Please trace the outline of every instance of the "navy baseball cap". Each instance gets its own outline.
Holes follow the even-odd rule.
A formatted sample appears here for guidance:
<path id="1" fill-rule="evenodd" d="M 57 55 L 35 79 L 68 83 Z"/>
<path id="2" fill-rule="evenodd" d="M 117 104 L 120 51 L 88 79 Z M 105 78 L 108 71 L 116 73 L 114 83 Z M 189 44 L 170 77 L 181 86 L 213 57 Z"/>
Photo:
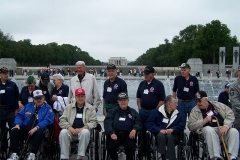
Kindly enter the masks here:
<path id="1" fill-rule="evenodd" d="M 226 83 L 228 84 L 225 84 L 225 88 L 229 88 L 230 87 L 230 83 Z"/>
<path id="2" fill-rule="evenodd" d="M 207 97 L 207 93 L 204 91 L 200 91 L 198 92 L 197 92 L 195 96 L 195 100 L 200 100 L 205 97 Z"/>
<path id="3" fill-rule="evenodd" d="M 107 69 L 116 69 L 116 66 L 113 64 L 108 64 L 107 67 Z"/>
<path id="4" fill-rule="evenodd" d="M 50 78 L 48 73 L 43 73 L 41 76 L 41 78 L 43 82 L 44 84 L 45 82 L 45 84 L 50 82 Z"/>
<path id="5" fill-rule="evenodd" d="M 129 98 L 127 94 L 128 93 L 122 92 L 118 94 L 118 100 L 123 99 L 128 99 Z"/>
<path id="6" fill-rule="evenodd" d="M 153 67 L 148 65 L 148 67 L 147 65 L 144 69 L 144 74 L 147 74 L 145 75 L 152 73 L 156 72 L 155 71 Z"/>

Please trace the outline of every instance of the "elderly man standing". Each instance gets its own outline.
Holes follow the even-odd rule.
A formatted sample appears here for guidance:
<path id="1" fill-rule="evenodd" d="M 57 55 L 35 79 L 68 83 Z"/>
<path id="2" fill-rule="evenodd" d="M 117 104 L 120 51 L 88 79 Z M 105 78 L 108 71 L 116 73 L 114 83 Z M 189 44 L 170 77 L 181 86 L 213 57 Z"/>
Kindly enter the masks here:
<path id="1" fill-rule="evenodd" d="M 187 115 L 187 114 L 189 115 L 193 107 L 196 106 L 195 98 L 195 94 L 199 91 L 199 87 L 198 80 L 195 76 L 191 76 L 190 73 L 191 69 L 190 65 L 186 63 L 182 63 L 182 65 L 178 67 L 181 68 L 181 76 L 177 76 L 174 80 L 173 91 L 173 96 L 178 98 L 178 110 L 182 113 L 186 121 Z"/>
<path id="2" fill-rule="evenodd" d="M 7 159 L 10 160 L 18 160 L 19 152 L 20 140 L 23 140 L 30 136 L 32 137 L 32 145 L 31 152 L 29 155 L 27 160 L 35 160 L 35 156 L 37 152 L 38 152 L 43 140 L 45 128 L 49 125 L 53 123 L 54 115 L 50 105 L 46 104 L 45 102 L 45 98 L 43 94 L 42 90 L 34 90 L 33 95 L 34 103 L 29 103 L 25 105 L 25 106 L 17 115 L 14 122 L 14 127 L 11 129 L 10 134 L 10 148 L 12 152 L 12 153 L 11 157 Z"/>
<path id="3" fill-rule="evenodd" d="M 60 145 L 61 149 L 61 153 L 60 157 L 62 160 L 69 159 L 69 152 L 70 142 L 73 141 L 77 140 L 79 141 L 78 148 L 78 155 L 77 160 L 78 160 L 82 159 L 85 155 L 86 150 L 90 139 L 90 130 L 96 127 L 97 123 L 97 118 L 95 108 L 91 105 L 86 102 L 86 97 L 85 90 L 82 88 L 77 88 L 75 91 L 75 101 L 67 106 L 64 111 L 62 116 L 60 118 L 60 122 L 59 124 L 62 129 L 59 136 Z"/>
<path id="4" fill-rule="evenodd" d="M 107 136 L 107 148 L 108 152 L 110 155 L 111 159 L 116 160 L 118 159 L 117 153 L 119 145 L 123 145 L 125 149 L 126 157 L 127 160 L 132 160 L 136 146 L 135 145 L 136 132 L 140 131 L 142 128 L 142 126 L 140 118 L 136 110 L 128 106 L 129 100 L 128 94 L 123 92 L 118 94 L 118 103 L 119 105 L 110 110 L 106 116 L 105 120 L 104 121 L 104 126 L 105 132 Z"/>
<path id="5" fill-rule="evenodd" d="M 219 102 L 212 101 L 208 101 L 208 98 L 206 92 L 202 91 L 198 91 L 196 95 L 197 106 L 194 107 L 191 112 L 189 117 L 188 126 L 189 130 L 194 131 L 200 133 L 202 133 L 204 137 L 207 144 L 208 152 L 210 156 L 211 159 L 221 159 L 221 148 L 219 138 L 219 136 L 223 136 L 224 140 L 226 143 L 228 150 L 229 156 L 231 160 L 236 160 L 238 154 L 239 142 L 239 135 L 237 129 L 233 128 L 232 127 L 235 117 L 234 119 L 234 114 L 232 110 L 227 106 Z M 220 128 L 219 130 L 218 127 L 217 121 L 219 122 Z"/>
<path id="6" fill-rule="evenodd" d="M 96 81 L 95 77 L 91 74 L 87 73 L 86 70 L 85 62 L 83 61 L 80 61 L 76 62 L 76 67 L 77 75 L 72 78 L 71 79 L 69 85 L 69 92 L 68 97 L 69 103 L 73 102 L 74 101 L 75 91 L 78 88 L 82 88 L 85 90 L 86 94 L 86 102 L 94 106 L 97 112 L 98 110 L 98 106 L 99 106 L 101 102 L 99 94 L 96 83 Z"/>
<path id="7" fill-rule="evenodd" d="M 109 79 L 105 81 L 104 85 L 103 96 L 103 115 L 105 115 L 109 110 L 118 105 L 117 101 L 118 99 L 118 95 L 120 92 L 124 92 L 127 93 L 127 86 L 126 82 L 122 79 L 117 77 L 117 73 L 116 66 L 113 64 L 108 64 L 107 69 L 107 74 L 109 78 Z"/>
<path id="8" fill-rule="evenodd" d="M 41 74 L 41 78 L 40 79 L 39 84 L 36 85 L 41 88 L 45 97 L 46 102 L 50 105 L 51 103 L 52 93 L 54 86 L 54 85 L 51 81 L 50 83 L 50 78 L 48 73 L 45 72 Z"/>
<path id="9" fill-rule="evenodd" d="M 15 114 L 15 110 L 16 112 L 19 106 L 18 105 L 19 90 L 15 82 L 9 80 L 8 70 L 6 67 L 2 67 L 1 69 L 0 67 L 0 105 L 6 113 L 6 121 L 8 124 L 9 128 L 12 128 L 14 122 Z"/>
<path id="10" fill-rule="evenodd" d="M 139 111 L 139 114 L 143 123 L 144 125 L 150 115 L 154 109 L 163 105 L 165 97 L 165 90 L 163 85 L 162 82 L 154 78 L 154 73 L 155 71 L 153 67 L 151 66 L 146 66 L 144 70 L 144 76 L 145 80 L 140 83 L 137 92 L 137 103 Z M 146 130 L 144 126 L 143 124 L 144 131 L 145 130 Z"/>

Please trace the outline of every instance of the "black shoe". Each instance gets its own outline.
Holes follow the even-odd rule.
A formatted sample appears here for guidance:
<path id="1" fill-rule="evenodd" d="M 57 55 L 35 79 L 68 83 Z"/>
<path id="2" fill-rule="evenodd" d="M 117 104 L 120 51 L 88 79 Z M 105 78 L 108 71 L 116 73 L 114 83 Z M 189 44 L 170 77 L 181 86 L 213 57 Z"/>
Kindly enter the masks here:
<path id="1" fill-rule="evenodd" d="M 161 155 L 162 160 L 166 160 L 165 155 Z"/>

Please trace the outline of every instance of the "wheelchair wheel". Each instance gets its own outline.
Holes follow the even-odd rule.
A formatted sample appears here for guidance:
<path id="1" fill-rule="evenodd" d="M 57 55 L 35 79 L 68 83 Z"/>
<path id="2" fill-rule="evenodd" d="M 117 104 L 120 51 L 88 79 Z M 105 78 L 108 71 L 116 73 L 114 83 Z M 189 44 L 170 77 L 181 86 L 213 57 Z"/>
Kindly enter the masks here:
<path id="1" fill-rule="evenodd" d="M 0 139 L 0 159 L 7 159 L 8 156 L 9 158 L 9 144 L 8 146 L 9 138 L 8 134 L 9 132 L 9 128 L 5 127 L 2 129 L 1 128 Z"/>
<path id="2" fill-rule="evenodd" d="M 106 151 L 106 137 L 105 132 L 102 132 L 101 139 L 101 160 L 105 160 L 107 152 Z"/>
<path id="3" fill-rule="evenodd" d="M 190 148 L 188 145 L 188 136 L 183 132 L 182 131 L 179 144 L 177 146 L 177 159 L 180 160 L 184 160 L 188 159 L 189 160 L 191 159 Z"/>
<path id="4" fill-rule="evenodd" d="M 136 138 L 136 146 L 135 155 L 134 159 L 142 160 L 143 158 L 142 150 L 143 146 L 143 137 L 142 132 L 138 132 Z"/>

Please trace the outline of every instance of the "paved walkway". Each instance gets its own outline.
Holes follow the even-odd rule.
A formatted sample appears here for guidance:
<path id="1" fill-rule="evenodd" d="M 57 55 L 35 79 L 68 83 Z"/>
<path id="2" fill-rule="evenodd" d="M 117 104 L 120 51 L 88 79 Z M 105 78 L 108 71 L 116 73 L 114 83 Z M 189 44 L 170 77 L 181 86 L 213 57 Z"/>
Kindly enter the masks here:
<path id="1" fill-rule="evenodd" d="M 229 79 L 227 77 L 223 77 L 217 78 L 218 77 L 213 77 L 207 78 L 209 77 L 205 76 L 201 78 L 198 77 L 198 80 L 201 81 L 211 80 L 214 81 L 228 81 L 232 82 L 236 80 L 238 78 L 234 77 L 233 77 Z M 135 76 L 136 77 L 132 76 L 124 75 L 120 77 L 124 79 L 125 80 L 144 80 L 144 77 L 142 76 L 143 77 Z M 12 78 L 13 78 L 17 80 L 23 80 L 27 79 L 28 76 L 16 75 L 13 77 L 9 77 Z M 155 78 L 161 80 L 166 80 L 167 78 L 167 76 L 163 76 L 155 75 Z M 100 80 L 105 80 L 108 78 L 104 77 L 103 77 L 99 75 L 95 77 L 97 78 L 95 79 Z M 65 77 L 64 75 L 65 80 L 68 80 L 72 78 L 72 76 L 70 76 L 66 75 Z M 175 76 L 170 76 L 169 78 L 170 80 L 174 80 Z M 34 77 L 38 79 L 39 78 L 38 75 L 33 75 Z"/>

